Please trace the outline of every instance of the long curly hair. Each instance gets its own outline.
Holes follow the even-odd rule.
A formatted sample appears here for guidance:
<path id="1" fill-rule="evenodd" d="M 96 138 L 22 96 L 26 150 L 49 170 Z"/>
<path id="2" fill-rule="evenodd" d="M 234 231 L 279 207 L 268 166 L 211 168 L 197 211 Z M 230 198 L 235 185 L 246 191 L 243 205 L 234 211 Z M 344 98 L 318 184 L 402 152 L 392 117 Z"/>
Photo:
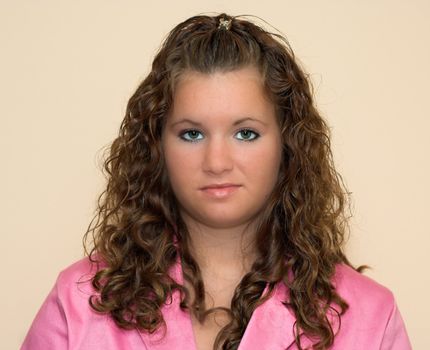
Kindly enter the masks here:
<path id="1" fill-rule="evenodd" d="M 201 320 L 221 308 L 228 313 L 231 321 L 221 329 L 215 340 L 214 349 L 237 349 L 253 311 L 270 296 L 276 284 L 282 281 L 289 288 L 289 301 L 283 304 L 297 316 L 294 326 L 295 343 L 301 350 L 300 337 L 302 333 L 315 340 L 314 349 L 328 349 L 333 343 L 335 334 L 326 315 L 333 302 L 340 306 L 339 319 L 349 306 L 337 293 L 331 281 L 337 263 L 345 263 L 361 273 L 363 267 L 354 268 L 343 253 L 350 215 L 349 195 L 341 176 L 335 169 L 331 151 L 329 127 L 314 106 L 312 85 L 283 35 L 269 32 L 241 16 L 232 17 L 224 13 L 216 16 L 194 16 L 177 25 L 167 36 L 155 57 L 150 71 L 129 100 L 118 136 L 110 145 L 102 167 L 107 179 L 107 187 L 99 197 L 97 211 L 84 236 L 85 252 L 93 262 L 103 262 L 91 282 L 97 294 L 90 296 L 89 303 L 95 311 L 109 314 L 118 326 L 124 329 L 137 328 L 151 333 L 165 324 L 160 308 L 175 289 L 181 293 L 181 309 L 187 309 Z M 200 269 L 189 250 L 189 232 L 179 214 L 178 205 L 168 181 L 161 144 L 161 136 L 166 115 L 171 107 L 175 85 L 181 75 L 190 70 L 210 74 L 217 71 L 226 72 L 251 65 L 256 67 L 262 75 L 267 93 L 275 105 L 283 142 L 281 169 L 278 181 L 262 212 L 256 232 L 257 259 L 235 289 L 230 309 L 221 307 L 205 310 L 205 290 Z M 195 301 L 190 303 L 190 291 L 167 274 L 179 255 L 182 263 L 185 278 L 194 289 Z M 265 286 L 269 285 L 269 293 L 262 297 Z M 220 19 L 231 20 L 220 26 Z M 293 281 L 287 276 L 293 274 Z"/>

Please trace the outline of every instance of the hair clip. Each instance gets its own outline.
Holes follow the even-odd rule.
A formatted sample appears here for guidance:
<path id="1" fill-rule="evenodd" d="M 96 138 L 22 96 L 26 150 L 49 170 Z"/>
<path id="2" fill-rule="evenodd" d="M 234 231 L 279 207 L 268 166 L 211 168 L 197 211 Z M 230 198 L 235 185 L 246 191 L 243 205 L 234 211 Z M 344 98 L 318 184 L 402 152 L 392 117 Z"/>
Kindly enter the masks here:
<path id="1" fill-rule="evenodd" d="M 219 23 L 218 29 L 222 29 L 229 30 L 231 26 L 231 19 L 220 18 Z"/>

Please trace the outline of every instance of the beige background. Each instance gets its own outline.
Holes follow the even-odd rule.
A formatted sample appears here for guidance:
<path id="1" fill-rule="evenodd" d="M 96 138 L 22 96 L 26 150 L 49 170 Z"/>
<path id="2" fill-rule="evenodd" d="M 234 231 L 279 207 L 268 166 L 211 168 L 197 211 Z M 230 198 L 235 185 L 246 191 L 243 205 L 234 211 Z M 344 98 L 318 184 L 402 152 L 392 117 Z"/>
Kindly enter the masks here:
<path id="1" fill-rule="evenodd" d="M 318 105 L 332 128 L 335 160 L 354 198 L 354 215 L 348 253 L 355 264 L 367 263 L 374 267 L 367 274 L 389 288 L 394 292 L 415 349 L 430 349 L 429 302 L 430 275 L 428 269 L 430 230 L 428 225 L 430 188 L 429 138 L 430 24 L 430 6 L 428 1 L 218 1 L 206 2 L 200 1 L 97 1 L 0 1 L 0 53 L 1 182 L 1 292 L 0 349 L 18 349 L 35 314 L 52 286 L 59 271 L 83 255 L 81 239 L 88 225 L 104 180 L 96 165 L 102 148 L 116 136 L 128 98 L 148 71 L 151 60 L 162 39 L 174 25 L 194 14 L 210 11 L 258 15 L 286 34 L 293 48 L 314 80 Z"/>

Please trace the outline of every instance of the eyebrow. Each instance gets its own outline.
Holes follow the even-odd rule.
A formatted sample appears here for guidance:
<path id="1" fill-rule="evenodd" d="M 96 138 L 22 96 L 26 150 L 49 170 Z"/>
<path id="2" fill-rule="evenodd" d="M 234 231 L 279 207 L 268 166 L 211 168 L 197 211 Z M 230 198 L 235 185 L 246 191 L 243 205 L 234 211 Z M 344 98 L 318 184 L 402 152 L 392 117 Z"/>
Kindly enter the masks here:
<path id="1" fill-rule="evenodd" d="M 238 125 L 246 121 L 253 121 L 258 122 L 266 126 L 267 126 L 267 124 L 261 120 L 249 117 L 247 117 L 239 119 L 233 123 L 234 126 Z M 201 126 L 202 124 L 200 123 L 187 118 L 185 118 L 183 119 L 173 123 L 172 126 L 173 126 L 184 123 L 189 123 L 196 126 Z"/>

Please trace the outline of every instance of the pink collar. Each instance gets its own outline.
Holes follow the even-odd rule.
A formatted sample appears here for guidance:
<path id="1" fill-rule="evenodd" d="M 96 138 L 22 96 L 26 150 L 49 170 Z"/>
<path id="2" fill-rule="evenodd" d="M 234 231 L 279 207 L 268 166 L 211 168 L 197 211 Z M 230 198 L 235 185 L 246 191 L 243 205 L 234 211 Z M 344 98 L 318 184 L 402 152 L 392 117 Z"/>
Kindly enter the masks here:
<path id="1" fill-rule="evenodd" d="M 264 303 L 257 307 L 251 317 L 241 341 L 238 350 L 276 349 L 284 349 L 294 342 L 293 327 L 295 320 L 295 316 L 281 303 L 287 299 L 287 287 L 282 283 L 278 283 L 275 288 L 271 297 Z M 167 326 L 167 330 L 164 338 L 162 327 L 152 334 L 144 332 L 138 332 L 145 344 L 147 344 L 151 350 L 171 350 L 173 344 L 175 349 L 184 349 L 197 350 L 197 347 L 193 331 L 191 318 L 188 312 L 182 311 L 179 306 L 180 300 L 180 296 L 179 291 L 175 290 L 172 297 L 172 303 L 163 305 L 161 311 Z M 176 262 L 169 271 L 169 275 L 180 284 L 183 284 L 183 275 L 180 256 L 179 254 Z M 268 289 L 268 284 L 263 293 L 264 296 Z"/>

